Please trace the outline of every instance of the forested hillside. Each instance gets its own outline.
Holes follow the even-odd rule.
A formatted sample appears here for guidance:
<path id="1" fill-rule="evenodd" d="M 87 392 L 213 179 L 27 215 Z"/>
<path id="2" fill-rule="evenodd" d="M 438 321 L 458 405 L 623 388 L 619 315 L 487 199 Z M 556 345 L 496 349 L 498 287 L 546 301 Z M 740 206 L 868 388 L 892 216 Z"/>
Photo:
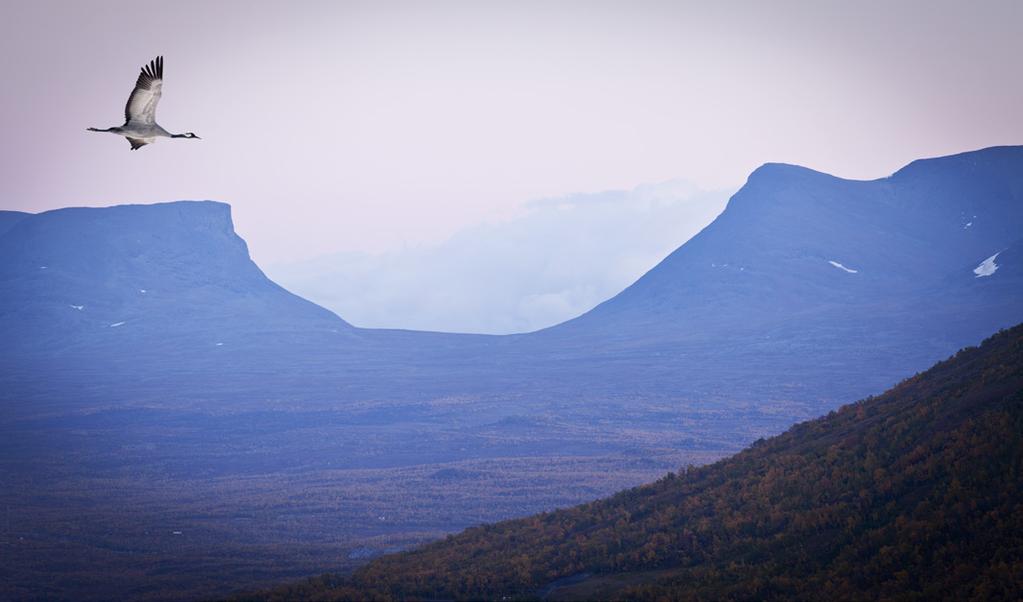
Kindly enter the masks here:
<path id="1" fill-rule="evenodd" d="M 812 599 L 1019 599 L 1023 590 L 1023 328 L 1016 325 L 877 396 L 865 399 L 754 445 L 731 458 L 700 468 L 691 468 L 597 502 L 522 519 L 477 527 L 409 553 L 381 557 L 347 578 L 328 576 L 256 596 L 260 598 L 364 599 L 370 597 L 416 599 L 522 598 L 737 599 L 797 598 Z"/>

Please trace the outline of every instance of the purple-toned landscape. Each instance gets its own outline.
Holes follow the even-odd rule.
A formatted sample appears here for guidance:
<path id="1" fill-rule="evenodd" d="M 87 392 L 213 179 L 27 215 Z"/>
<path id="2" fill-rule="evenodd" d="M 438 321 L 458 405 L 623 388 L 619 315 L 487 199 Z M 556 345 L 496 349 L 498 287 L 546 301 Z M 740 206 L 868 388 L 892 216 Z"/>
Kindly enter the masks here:
<path id="1" fill-rule="evenodd" d="M 889 3 L 321 2 L 12 2 L 0 7 L 1 66 L 0 235 L 0 598 L 15 600 L 737 600 L 1020 599 L 1023 591 L 1023 234 L 1022 6 L 1014 2 L 906 2 Z"/>

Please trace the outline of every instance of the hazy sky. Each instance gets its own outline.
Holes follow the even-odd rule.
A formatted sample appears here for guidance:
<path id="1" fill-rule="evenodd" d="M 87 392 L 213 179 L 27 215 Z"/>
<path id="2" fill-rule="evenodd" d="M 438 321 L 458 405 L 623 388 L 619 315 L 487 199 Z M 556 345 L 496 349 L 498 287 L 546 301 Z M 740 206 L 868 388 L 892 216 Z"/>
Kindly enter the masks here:
<path id="1" fill-rule="evenodd" d="M 731 191 L 701 191 L 684 181 L 672 181 L 624 191 L 572 195 L 528 203 L 520 216 L 508 220 L 469 227 L 440 244 L 412 246 L 381 253 L 345 252 L 289 264 L 267 264 L 268 275 L 290 290 L 331 309 L 356 325 L 367 327 L 397 327 L 413 329 L 500 334 L 537 330 L 577 316 L 624 289 L 722 212 Z"/>
<path id="2" fill-rule="evenodd" d="M 905 1 L 705 2 L 145 2 L 0 2 L 0 207 L 33 211 L 65 206 L 214 198 L 232 203 L 236 225 L 260 264 L 296 262 L 332 253 L 390 253 L 410 245 L 436 245 L 462 230 L 521 216 L 530 201 L 683 178 L 705 189 L 736 188 L 757 165 L 770 160 L 797 163 L 850 178 L 882 177 L 914 158 L 1023 141 L 1022 2 Z M 84 129 L 121 124 L 124 104 L 141 65 L 159 53 L 166 57 L 165 84 L 157 120 L 171 131 L 195 131 L 203 140 L 167 140 L 131 153 L 125 140 Z"/>

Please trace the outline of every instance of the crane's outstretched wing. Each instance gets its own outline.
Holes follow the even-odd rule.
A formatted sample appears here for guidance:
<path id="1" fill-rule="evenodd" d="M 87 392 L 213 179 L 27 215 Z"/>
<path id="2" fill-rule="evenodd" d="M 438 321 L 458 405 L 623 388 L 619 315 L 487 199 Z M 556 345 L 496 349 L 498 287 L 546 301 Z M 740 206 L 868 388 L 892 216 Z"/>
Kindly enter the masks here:
<path id="1" fill-rule="evenodd" d="M 135 87 L 128 100 L 125 109 L 125 115 L 126 123 L 135 123 L 151 125 L 155 122 L 155 111 L 162 94 L 163 62 L 162 56 L 158 56 L 147 65 L 142 67 L 141 72 L 137 80 Z"/>
<path id="2" fill-rule="evenodd" d="M 128 137 L 125 138 L 129 141 L 131 146 L 131 150 L 136 150 L 149 143 L 150 142 L 145 141 L 147 140 Z"/>

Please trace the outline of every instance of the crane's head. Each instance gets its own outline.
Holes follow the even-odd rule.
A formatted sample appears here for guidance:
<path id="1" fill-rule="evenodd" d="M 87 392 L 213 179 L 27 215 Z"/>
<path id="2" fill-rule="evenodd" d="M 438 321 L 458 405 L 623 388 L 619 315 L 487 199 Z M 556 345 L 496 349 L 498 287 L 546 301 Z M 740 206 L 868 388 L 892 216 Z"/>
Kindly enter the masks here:
<path id="1" fill-rule="evenodd" d="M 188 132 L 183 134 L 172 134 L 171 137 L 174 138 L 183 138 L 198 139 L 202 139 L 193 132 Z"/>

